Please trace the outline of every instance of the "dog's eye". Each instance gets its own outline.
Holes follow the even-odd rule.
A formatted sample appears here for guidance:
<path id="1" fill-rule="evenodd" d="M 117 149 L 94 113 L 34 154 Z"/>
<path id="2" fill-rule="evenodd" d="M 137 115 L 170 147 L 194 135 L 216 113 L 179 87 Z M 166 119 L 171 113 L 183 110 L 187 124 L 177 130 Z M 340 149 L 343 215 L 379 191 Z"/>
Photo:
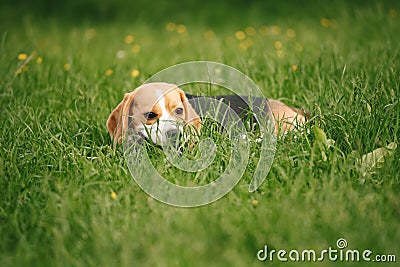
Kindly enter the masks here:
<path id="1" fill-rule="evenodd" d="M 153 119 L 157 117 L 157 114 L 153 112 L 147 112 L 143 114 L 146 119 Z"/>
<path id="2" fill-rule="evenodd" d="M 178 115 L 182 115 L 183 113 L 183 108 L 177 108 L 175 111 L 176 114 Z"/>

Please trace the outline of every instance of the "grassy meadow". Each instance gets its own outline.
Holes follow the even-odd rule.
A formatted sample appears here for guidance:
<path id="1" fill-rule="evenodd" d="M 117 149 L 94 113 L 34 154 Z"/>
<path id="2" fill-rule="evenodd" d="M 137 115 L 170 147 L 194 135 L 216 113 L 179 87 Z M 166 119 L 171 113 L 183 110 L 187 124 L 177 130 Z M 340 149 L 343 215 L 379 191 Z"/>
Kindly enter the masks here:
<path id="1" fill-rule="evenodd" d="M 0 266 L 343 266 L 371 266 L 374 262 L 278 262 L 259 262 L 256 253 L 266 245 L 272 249 L 314 249 L 318 251 L 336 246 L 338 238 L 346 238 L 349 249 L 370 250 L 377 254 L 394 254 L 400 262 L 400 147 L 400 97 L 400 4 L 394 1 L 281 1 L 215 1 L 76 1 L 1 1 L 0 9 Z M 158 202 L 147 195 L 131 178 L 121 147 L 114 150 L 105 124 L 111 111 L 122 99 L 124 93 L 134 89 L 155 73 L 169 66 L 192 60 L 208 60 L 227 64 L 247 74 L 267 96 L 310 111 L 312 115 L 305 132 L 293 132 L 279 139 L 274 162 L 262 186 L 255 193 L 248 193 L 251 169 L 228 195 L 209 205 L 197 208 L 177 208 Z M 183 181 L 192 185 L 202 184 L 207 176 L 183 173 L 165 162 L 160 149 L 151 147 L 156 153 L 152 159 L 160 173 L 178 185 Z M 212 167 L 212 172 L 222 170 L 226 161 L 221 151 Z M 392 261 L 378 266 L 397 266 Z M 257 160 L 256 156 L 251 159 L 249 170 Z"/>

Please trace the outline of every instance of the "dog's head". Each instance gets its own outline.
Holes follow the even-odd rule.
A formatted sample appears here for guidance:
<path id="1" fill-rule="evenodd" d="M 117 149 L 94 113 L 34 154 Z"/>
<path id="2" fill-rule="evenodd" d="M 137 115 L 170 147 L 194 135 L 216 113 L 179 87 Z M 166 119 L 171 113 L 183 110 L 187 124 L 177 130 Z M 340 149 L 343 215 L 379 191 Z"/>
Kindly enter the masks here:
<path id="1" fill-rule="evenodd" d="M 138 135 L 146 139 L 150 139 L 155 143 L 161 145 L 165 145 L 169 138 L 174 138 L 182 129 L 182 125 L 191 125 L 200 131 L 200 119 L 198 115 L 189 103 L 184 92 L 175 85 L 166 83 L 148 83 L 139 87 L 132 92 L 126 93 L 123 99 L 110 115 L 107 121 L 108 130 L 114 141 L 114 146 L 122 141 L 123 135 L 130 128 Z"/>

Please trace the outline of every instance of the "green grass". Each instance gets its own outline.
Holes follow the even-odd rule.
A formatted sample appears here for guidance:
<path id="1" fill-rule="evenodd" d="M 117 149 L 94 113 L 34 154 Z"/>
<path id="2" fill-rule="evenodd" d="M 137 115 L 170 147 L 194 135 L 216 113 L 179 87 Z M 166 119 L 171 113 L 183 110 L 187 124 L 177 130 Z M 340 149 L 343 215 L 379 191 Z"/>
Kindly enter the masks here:
<path id="1" fill-rule="evenodd" d="M 370 1 L 350 4 L 343 1 L 298 4 L 253 2 L 249 5 L 236 0 L 230 6 L 192 1 L 187 4 L 163 2 L 149 6 L 144 3 L 129 4 L 119 0 L 110 5 L 105 1 L 71 2 L 54 5 L 51 1 L 25 3 L 1 3 L 0 44 L 0 266 L 264 266 L 290 266 L 292 263 L 259 263 L 255 253 L 265 245 L 277 249 L 325 249 L 336 244 L 337 238 L 346 237 L 350 249 L 368 249 L 381 254 L 395 254 L 399 262 L 400 219 L 400 148 L 385 160 L 384 166 L 364 176 L 357 158 L 391 142 L 400 143 L 400 5 L 393 2 Z M 153 74 L 169 66 L 190 60 L 210 60 L 230 65 L 249 75 L 267 96 L 311 111 L 313 116 L 308 126 L 310 133 L 292 133 L 279 140 L 275 160 L 265 182 L 256 193 L 248 193 L 249 174 L 232 191 L 219 201 L 201 208 L 175 208 L 149 198 L 130 177 L 121 149 L 113 150 L 105 123 L 110 112 L 119 103 L 124 93 L 133 90 Z M 196 176 L 191 181 L 179 171 L 163 165 L 159 171 L 170 172 L 172 179 L 201 183 L 208 177 Z M 253 26 L 257 33 L 246 37 L 248 48 L 244 50 L 234 33 Z M 336 144 L 328 149 L 314 133 L 315 124 Z M 182 34 L 165 30 L 168 22 L 186 25 L 186 31 Z M 306 263 L 307 266 L 340 266 L 344 263 L 326 261 L 322 263 Z M 216 170 L 225 163 L 221 155 L 213 166 Z M 132 44 L 123 43 L 127 34 L 136 37 Z M 20 53 L 26 53 L 29 59 L 17 60 Z M 134 44 L 141 46 L 138 53 L 131 51 Z M 132 77 L 131 73 L 136 68 L 139 72 L 139 77 Z M 126 57 L 118 58 L 116 53 L 123 50 Z M 396 266 L 393 262 L 380 266 Z M 108 76 L 104 73 L 109 69 L 113 72 Z"/>

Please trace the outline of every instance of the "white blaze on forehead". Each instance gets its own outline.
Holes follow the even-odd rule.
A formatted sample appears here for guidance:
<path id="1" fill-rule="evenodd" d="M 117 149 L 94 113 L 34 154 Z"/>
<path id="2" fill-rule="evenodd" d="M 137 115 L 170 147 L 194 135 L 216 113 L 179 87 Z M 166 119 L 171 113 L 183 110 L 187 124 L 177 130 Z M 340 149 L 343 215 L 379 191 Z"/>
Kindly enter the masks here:
<path id="1" fill-rule="evenodd" d="M 156 93 L 158 97 L 158 103 L 155 103 L 155 105 L 158 104 L 160 106 L 162 113 L 159 119 L 161 120 L 163 119 L 167 119 L 169 116 L 169 114 L 166 107 L 165 102 L 165 97 L 162 92 L 163 91 L 157 90 Z"/>
<path id="2" fill-rule="evenodd" d="M 159 105 L 162 113 L 157 122 L 151 125 L 147 125 L 138 128 L 142 133 L 142 134 L 152 139 L 153 142 L 164 146 L 167 142 L 167 138 L 166 133 L 170 130 L 174 130 L 179 129 L 175 123 L 174 124 L 175 119 L 171 115 L 168 110 L 166 106 L 165 95 L 161 90 L 156 90 L 156 95 L 158 98 L 157 102 L 152 105 Z M 146 127 L 147 131 L 144 130 L 144 127 Z M 150 136 L 147 134 L 150 133 Z"/>

